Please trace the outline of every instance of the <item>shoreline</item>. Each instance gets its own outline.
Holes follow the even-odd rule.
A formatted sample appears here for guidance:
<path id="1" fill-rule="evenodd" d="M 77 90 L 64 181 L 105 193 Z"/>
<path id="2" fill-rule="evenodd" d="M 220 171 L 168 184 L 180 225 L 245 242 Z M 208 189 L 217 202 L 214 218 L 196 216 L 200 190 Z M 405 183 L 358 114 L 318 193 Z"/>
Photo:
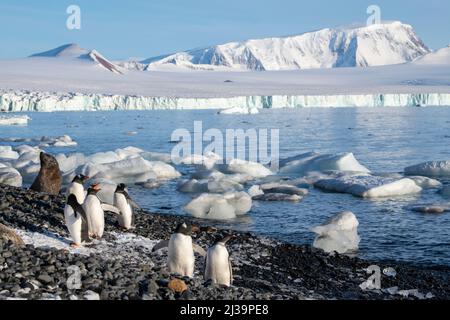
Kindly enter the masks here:
<path id="1" fill-rule="evenodd" d="M 156 241 L 169 238 L 177 223 L 184 220 L 202 226 L 202 232 L 195 236 L 194 240 L 205 249 L 210 245 L 217 234 L 226 231 L 209 229 L 207 222 L 187 217 L 159 214 L 138 210 L 135 219 L 136 228 L 128 232 L 121 232 L 116 228 L 114 216 L 106 213 L 106 230 L 104 239 L 76 252 L 63 239 L 68 236 L 64 223 L 63 215 L 64 197 L 36 193 L 25 189 L 0 185 L 0 222 L 20 233 L 27 245 L 20 247 L 0 242 L 0 299 L 14 298 L 35 299 L 84 299 L 88 298 L 113 299 L 215 299 L 219 300 L 352 299 L 448 299 L 450 295 L 450 267 L 442 265 L 427 265 L 388 261 L 368 261 L 337 254 L 329 255 L 305 245 L 296 245 L 248 233 L 232 231 L 238 238 L 228 245 L 235 277 L 232 288 L 221 288 L 205 284 L 201 274 L 203 259 L 197 255 L 194 279 L 184 279 L 188 288 L 183 294 L 175 293 L 167 287 L 169 280 L 173 278 L 166 270 L 166 250 L 152 255 L 151 250 Z M 381 289 L 364 290 L 359 286 L 371 276 L 364 270 L 371 265 L 378 265 L 382 271 L 388 267 L 396 269 L 396 276 L 381 274 Z M 66 286 L 68 277 L 67 268 L 71 265 L 78 265 L 82 271 L 82 287 L 78 290 L 68 290 Z M 35 248 L 31 243 L 40 239 L 51 240 L 59 244 L 58 248 Z"/>

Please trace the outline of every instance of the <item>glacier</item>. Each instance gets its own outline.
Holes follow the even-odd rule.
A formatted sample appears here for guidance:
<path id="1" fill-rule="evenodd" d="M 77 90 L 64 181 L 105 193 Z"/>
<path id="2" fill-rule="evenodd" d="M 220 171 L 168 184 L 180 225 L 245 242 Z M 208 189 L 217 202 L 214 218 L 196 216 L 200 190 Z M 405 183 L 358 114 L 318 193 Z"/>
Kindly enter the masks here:
<path id="1" fill-rule="evenodd" d="M 0 90 L 0 111 L 11 112 L 28 112 L 37 111 L 44 112 L 67 111 L 130 110 L 184 109 L 215 109 L 238 108 L 246 109 L 281 108 L 333 107 L 409 107 L 450 106 L 450 93 L 415 93 L 397 94 L 393 93 L 379 94 L 354 94 L 332 95 L 282 95 L 264 96 L 260 95 L 212 98 L 157 97 L 145 96 L 99 94 L 61 93 L 20 91 L 8 91 Z"/>

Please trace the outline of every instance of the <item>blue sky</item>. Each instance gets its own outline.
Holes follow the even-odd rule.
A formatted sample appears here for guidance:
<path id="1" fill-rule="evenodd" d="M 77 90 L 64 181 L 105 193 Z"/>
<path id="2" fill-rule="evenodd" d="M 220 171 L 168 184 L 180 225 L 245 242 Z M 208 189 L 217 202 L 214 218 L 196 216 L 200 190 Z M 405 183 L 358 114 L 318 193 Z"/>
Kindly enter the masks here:
<path id="1" fill-rule="evenodd" d="M 0 0 L 0 35 L 1 43 L 0 58 L 15 58 L 46 50 L 64 44 L 74 42 L 86 48 L 96 49 L 109 58 L 119 59 L 131 57 L 146 58 L 161 54 L 226 42 L 271 36 L 291 35 L 327 27 L 364 23 L 367 19 L 366 8 L 373 3 L 380 6 L 383 20 L 398 20 L 413 25 L 419 35 L 429 47 L 436 49 L 450 44 L 450 0 L 370 0 L 347 0 L 343 1 L 327 0 L 184 0 L 112 0 L 106 1 L 94 0 L 54 0 Z M 70 30 L 66 29 L 67 7 L 72 4 L 80 5 L 82 30 Z"/>

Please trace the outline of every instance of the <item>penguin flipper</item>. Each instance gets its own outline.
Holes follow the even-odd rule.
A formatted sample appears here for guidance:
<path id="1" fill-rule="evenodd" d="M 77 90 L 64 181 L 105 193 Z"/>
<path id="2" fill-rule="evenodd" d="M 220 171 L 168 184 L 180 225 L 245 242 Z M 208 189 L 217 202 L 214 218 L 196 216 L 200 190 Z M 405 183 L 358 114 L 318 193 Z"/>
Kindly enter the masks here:
<path id="1" fill-rule="evenodd" d="M 101 206 L 104 211 L 108 211 L 116 214 L 121 215 L 121 214 L 120 210 L 116 207 L 112 205 L 105 203 L 101 203 Z"/>
<path id="2" fill-rule="evenodd" d="M 154 252 L 169 246 L 169 240 L 164 240 L 162 241 L 157 244 L 152 248 L 152 252 Z"/>
<path id="3" fill-rule="evenodd" d="M 129 205 L 137 209 L 141 209 L 141 208 L 129 195 L 125 190 L 123 193 L 128 202 Z"/>
<path id="4" fill-rule="evenodd" d="M 88 221 L 86 213 L 82 206 L 78 204 L 75 209 L 75 214 L 80 214 L 82 222 L 81 233 L 81 237 L 82 241 L 88 242 L 90 241 L 89 234 Z"/>
<path id="5" fill-rule="evenodd" d="M 230 276 L 230 286 L 233 282 L 233 272 L 232 268 L 231 261 L 232 260 L 228 259 L 229 270 Z"/>
<path id="6" fill-rule="evenodd" d="M 193 248 L 194 252 L 198 253 L 199 254 L 204 257 L 207 255 L 205 250 L 201 247 L 198 245 L 194 243 L 193 244 Z"/>

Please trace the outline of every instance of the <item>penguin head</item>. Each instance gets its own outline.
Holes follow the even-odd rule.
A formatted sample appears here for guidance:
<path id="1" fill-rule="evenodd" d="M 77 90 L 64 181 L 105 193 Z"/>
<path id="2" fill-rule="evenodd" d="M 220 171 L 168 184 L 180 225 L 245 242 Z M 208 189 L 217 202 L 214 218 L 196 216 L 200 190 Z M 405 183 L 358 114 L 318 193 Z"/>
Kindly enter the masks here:
<path id="1" fill-rule="evenodd" d="M 123 183 L 121 183 L 117 185 L 115 192 L 117 193 L 124 192 L 126 188 L 126 185 Z"/>
<path id="2" fill-rule="evenodd" d="M 175 233 L 178 233 L 189 236 L 193 233 L 191 232 L 198 232 L 199 230 L 200 229 L 196 226 L 191 225 L 184 223 L 180 223 L 177 227 Z"/>
<path id="3" fill-rule="evenodd" d="M 97 194 L 101 189 L 98 183 L 91 185 L 89 189 L 88 190 L 88 194 Z"/>
<path id="4" fill-rule="evenodd" d="M 236 238 L 236 235 L 231 234 L 228 234 L 224 235 L 219 235 L 216 239 L 215 243 L 213 244 L 221 244 L 226 245 L 227 242 L 231 240 Z"/>
<path id="5" fill-rule="evenodd" d="M 89 176 L 86 176 L 82 174 L 80 174 L 76 175 L 73 179 L 72 182 L 74 182 L 82 184 L 86 181 L 89 180 Z"/>

